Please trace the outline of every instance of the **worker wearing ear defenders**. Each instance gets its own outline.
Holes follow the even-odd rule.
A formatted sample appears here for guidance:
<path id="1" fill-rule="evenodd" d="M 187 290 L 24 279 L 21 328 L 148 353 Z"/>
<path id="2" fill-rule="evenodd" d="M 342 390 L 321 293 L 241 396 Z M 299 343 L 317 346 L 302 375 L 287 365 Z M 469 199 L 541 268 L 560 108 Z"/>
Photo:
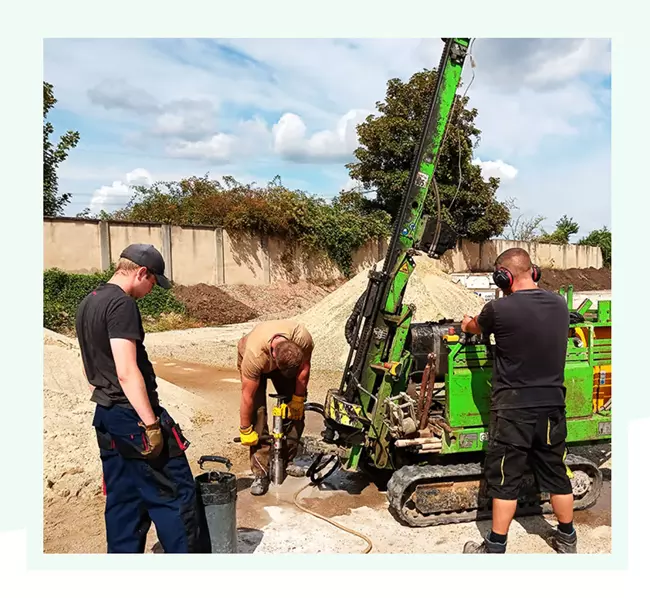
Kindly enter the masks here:
<path id="1" fill-rule="evenodd" d="M 494 335 L 492 390 L 488 447 L 485 460 L 485 474 L 488 495 L 492 498 L 492 528 L 481 545 L 469 541 L 464 548 L 465 553 L 505 553 L 509 527 L 516 511 L 518 494 L 529 461 L 531 464 L 541 492 L 550 493 L 553 510 L 558 520 L 558 527 L 551 539 L 551 546 L 559 553 L 576 553 L 577 538 L 573 523 L 573 495 L 570 471 L 565 463 L 567 427 L 565 409 L 564 373 L 569 330 L 569 313 L 567 304 L 560 295 L 538 288 L 541 272 L 524 249 L 512 248 L 501 254 L 496 261 L 493 281 L 504 291 L 504 296 L 488 303 L 477 317 L 465 316 L 460 328 L 468 334 Z"/>

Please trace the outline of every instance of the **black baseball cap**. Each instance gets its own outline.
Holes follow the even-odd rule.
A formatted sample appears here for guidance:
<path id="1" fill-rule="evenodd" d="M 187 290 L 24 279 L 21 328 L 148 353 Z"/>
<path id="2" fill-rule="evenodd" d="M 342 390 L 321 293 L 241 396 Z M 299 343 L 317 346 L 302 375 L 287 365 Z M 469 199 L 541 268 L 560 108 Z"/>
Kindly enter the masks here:
<path id="1" fill-rule="evenodd" d="M 165 264 L 163 257 L 159 251 L 151 244 L 131 244 L 121 252 L 120 257 L 125 258 L 142 267 L 146 267 L 155 276 L 157 284 L 166 289 L 172 288 L 171 282 L 164 276 Z"/>

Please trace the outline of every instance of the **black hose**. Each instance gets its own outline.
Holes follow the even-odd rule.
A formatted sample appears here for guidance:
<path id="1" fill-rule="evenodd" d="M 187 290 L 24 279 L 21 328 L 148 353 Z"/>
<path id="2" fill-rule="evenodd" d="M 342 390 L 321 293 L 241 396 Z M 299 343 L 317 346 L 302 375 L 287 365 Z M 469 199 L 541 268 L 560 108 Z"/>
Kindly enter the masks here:
<path id="1" fill-rule="evenodd" d="M 356 326 L 360 316 L 367 290 L 366 290 L 357 300 L 350 316 L 346 322 L 345 327 L 345 336 L 346 340 L 350 346 L 353 346 L 356 340 L 354 333 Z"/>

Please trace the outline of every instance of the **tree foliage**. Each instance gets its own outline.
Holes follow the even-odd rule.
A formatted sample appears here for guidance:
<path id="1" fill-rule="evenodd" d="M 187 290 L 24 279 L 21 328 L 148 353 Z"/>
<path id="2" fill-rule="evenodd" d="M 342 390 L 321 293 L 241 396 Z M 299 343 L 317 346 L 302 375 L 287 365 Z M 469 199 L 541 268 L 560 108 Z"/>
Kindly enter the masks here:
<path id="1" fill-rule="evenodd" d="M 556 222 L 556 229 L 551 234 L 543 230 L 537 241 L 541 243 L 560 244 L 568 244 L 570 236 L 573 234 L 577 234 L 579 230 L 579 225 L 571 218 L 565 215 Z"/>
<path id="2" fill-rule="evenodd" d="M 607 267 L 611 267 L 611 233 L 605 225 L 602 229 L 592 231 L 591 233 L 579 241 L 578 242 L 579 245 L 583 245 L 600 247 L 603 259 L 603 264 Z"/>
<path id="3" fill-rule="evenodd" d="M 377 237 L 390 235 L 390 218 L 385 212 L 371 208 L 367 199 L 356 191 L 341 192 L 330 204 L 323 199 L 298 190 L 291 190 L 282 185 L 280 177 L 276 177 L 264 187 L 257 187 L 252 184 L 243 184 L 230 176 L 223 177 L 223 183 L 205 177 L 192 177 L 178 181 L 159 182 L 149 187 L 135 185 L 133 198 L 125 208 L 102 216 L 111 219 L 184 225 L 205 225 L 225 228 L 229 233 L 252 232 L 282 237 L 289 246 L 300 243 L 310 248 L 325 251 L 346 275 L 350 275 L 353 254 L 369 240 Z"/>
<path id="4" fill-rule="evenodd" d="M 59 165 L 67 158 L 69 150 L 76 146 L 80 138 L 79 133 L 75 131 L 69 131 L 60 137 L 58 143 L 53 143 L 49 138 L 54 132 L 54 126 L 46 120 L 49 112 L 57 101 L 54 95 L 53 86 L 49 83 L 43 81 L 43 206 L 43 215 L 51 217 L 61 215 L 65 206 L 69 203 L 71 196 L 70 192 L 58 196 L 58 181 L 57 170 Z"/>
<path id="5" fill-rule="evenodd" d="M 395 217 L 405 193 L 411 167 L 437 77 L 436 70 L 424 70 L 413 75 L 407 83 L 395 78 L 388 81 L 385 101 L 375 103 L 380 116 L 369 115 L 357 128 L 360 145 L 355 152 L 356 162 L 347 164 L 351 178 L 360 181 L 366 189 L 375 188 L 377 193 L 376 205 Z M 442 205 L 443 217 L 460 236 L 478 242 L 484 241 L 502 232 L 509 219 L 509 210 L 504 203 L 497 201 L 495 195 L 499 185 L 499 178 L 483 181 L 480 166 L 472 164 L 472 149 L 478 145 L 480 130 L 473 124 L 478 113 L 476 109 L 467 110 L 467 98 L 457 97 L 448 124 L 446 136 L 437 165 L 436 179 Z M 434 190 L 431 184 L 424 208 L 430 213 L 436 204 Z"/>

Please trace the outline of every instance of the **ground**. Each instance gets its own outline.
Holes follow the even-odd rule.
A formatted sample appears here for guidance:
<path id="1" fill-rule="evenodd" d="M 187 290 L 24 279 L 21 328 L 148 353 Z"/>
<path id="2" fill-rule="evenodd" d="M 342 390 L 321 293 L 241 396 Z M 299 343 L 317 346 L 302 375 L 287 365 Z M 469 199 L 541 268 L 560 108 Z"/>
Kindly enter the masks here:
<path id="1" fill-rule="evenodd" d="M 220 435 L 205 431 L 217 428 L 212 423 L 231 419 L 238 406 L 239 394 L 237 371 L 194 363 L 156 359 L 155 367 L 160 377 L 205 399 L 194 417 L 204 422 L 190 437 L 194 444 L 191 455 L 193 470 L 198 474 L 197 457 L 203 454 L 216 454 L 228 457 L 238 478 L 237 517 L 239 552 L 271 553 L 284 552 L 317 553 L 363 552 L 366 546 L 363 540 L 301 510 L 294 504 L 294 494 L 309 483 L 305 478 L 288 478 L 281 487 L 273 487 L 264 497 L 253 497 L 248 490 L 251 480 L 246 450 L 231 441 L 236 431 L 236 420 L 219 427 Z M 369 537 L 373 544 L 372 553 L 460 553 L 465 540 L 477 540 L 490 528 L 486 521 L 418 529 L 403 527 L 388 512 L 386 495 L 361 475 L 338 471 L 320 488 L 309 487 L 297 498 L 302 506 Z M 97 483 L 97 493 L 81 498 L 55 497 L 46 502 L 44 548 L 45 552 L 105 552 L 103 516 L 104 498 Z M 607 553 L 611 551 L 610 487 L 607 481 L 600 502 L 588 511 L 576 514 L 576 525 L 580 538 L 580 553 Z M 554 522 L 553 517 L 525 517 L 513 523 L 509 539 L 509 553 L 552 553 L 545 540 Z M 333 373 L 316 373 L 311 383 L 311 394 L 319 396 L 339 381 Z M 321 418 L 313 413 L 306 413 L 306 434 L 317 436 L 321 428 Z M 150 551 L 157 538 L 153 527 L 146 546 Z"/>
<path id="2" fill-rule="evenodd" d="M 317 340 L 319 368 L 313 370 L 309 396 L 321 403 L 328 388 L 338 386 L 348 348 L 342 331 L 353 305 L 368 282 L 363 273 L 339 289 L 340 281 L 329 286 L 315 283 L 278 283 L 269 287 L 209 287 L 202 285 L 178 289 L 198 315 L 214 323 L 215 327 L 147 334 L 146 346 L 160 380 L 161 400 L 183 427 L 192 443 L 187 452 L 194 475 L 201 473 L 196 462 L 201 455 L 228 456 L 238 479 L 237 515 L 239 552 L 362 552 L 366 547 L 364 541 L 302 510 L 294 502 L 295 493 L 307 485 L 305 478 L 290 478 L 263 497 L 253 497 L 248 490 L 251 482 L 247 450 L 232 441 L 238 430 L 239 376 L 234 367 L 236 342 L 254 325 L 254 321 L 282 317 L 304 319 Z M 45 337 L 44 372 L 44 551 L 50 553 L 89 553 L 105 551 L 101 470 L 91 426 L 92 410 L 75 340 L 46 332 Z M 374 552 L 458 553 L 467 539 L 479 540 L 490 524 L 483 522 L 414 529 L 399 525 L 389 512 L 385 494 L 358 474 L 338 472 L 320 488 L 308 487 L 297 497 L 300 505 L 370 537 Z M 477 296 L 424 266 L 418 268 L 408 289 L 419 308 L 418 321 L 436 319 L 442 309 L 449 318 L 472 310 Z M 611 552 L 610 485 L 608 480 L 598 505 L 576 515 L 580 553 Z M 509 538 L 509 552 L 524 553 L 552 552 L 543 539 L 547 535 L 554 518 L 530 517 L 514 522 Z M 610 278 L 598 285 L 595 281 L 603 273 L 586 271 L 587 280 L 575 285 L 575 291 L 611 288 Z M 318 436 L 323 421 L 317 414 L 307 412 L 305 436 Z M 597 449 L 592 456 L 609 479 L 609 455 Z M 543 273 L 545 282 L 565 284 L 560 275 Z M 157 539 L 153 526 L 146 545 L 149 551 Z M 225 313 L 233 323 L 217 326 Z M 252 313 L 257 314 L 254 320 L 243 321 Z"/>

